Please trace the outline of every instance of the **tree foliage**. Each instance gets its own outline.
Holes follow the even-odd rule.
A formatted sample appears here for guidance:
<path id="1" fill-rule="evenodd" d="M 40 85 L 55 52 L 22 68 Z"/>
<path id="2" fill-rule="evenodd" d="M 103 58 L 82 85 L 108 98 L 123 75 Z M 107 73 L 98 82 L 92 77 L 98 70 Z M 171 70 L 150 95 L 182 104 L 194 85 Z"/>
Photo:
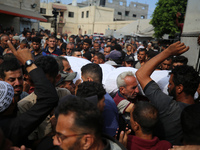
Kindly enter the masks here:
<path id="1" fill-rule="evenodd" d="M 186 10 L 187 0 L 160 0 L 156 3 L 156 7 L 153 13 L 151 22 L 150 22 L 154 27 L 155 34 L 153 35 L 157 38 L 161 38 L 164 34 L 168 34 L 173 35 L 177 32 L 179 31 L 177 26 L 176 25 L 175 21 L 176 19 L 176 13 L 178 12 L 185 13 Z"/>

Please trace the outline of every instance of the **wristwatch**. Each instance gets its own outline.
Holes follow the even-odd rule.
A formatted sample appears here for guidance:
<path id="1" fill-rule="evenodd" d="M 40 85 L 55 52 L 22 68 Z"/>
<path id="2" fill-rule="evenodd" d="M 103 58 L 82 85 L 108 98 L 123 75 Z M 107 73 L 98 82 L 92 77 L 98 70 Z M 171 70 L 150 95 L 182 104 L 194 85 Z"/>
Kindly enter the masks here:
<path id="1" fill-rule="evenodd" d="M 25 68 L 26 68 L 32 65 L 34 62 L 33 60 L 27 60 L 25 63 Z"/>

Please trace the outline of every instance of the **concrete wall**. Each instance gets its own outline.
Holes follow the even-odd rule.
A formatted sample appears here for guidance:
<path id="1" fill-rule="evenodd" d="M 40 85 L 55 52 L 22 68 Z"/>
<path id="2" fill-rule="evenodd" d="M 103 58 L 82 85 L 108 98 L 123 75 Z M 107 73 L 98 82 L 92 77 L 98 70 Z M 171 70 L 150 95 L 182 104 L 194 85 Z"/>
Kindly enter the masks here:
<path id="1" fill-rule="evenodd" d="M 27 23 L 28 21 L 31 26 L 31 28 L 36 28 L 34 29 L 38 30 L 38 22 L 33 22 L 32 20 L 28 19 L 27 18 L 25 22 L 24 20 L 26 19 L 20 19 L 20 17 L 16 17 L 11 15 L 1 14 L 0 15 L 0 19 L 3 20 L 1 23 L 2 24 L 4 28 L 12 26 L 14 26 L 15 32 L 19 33 L 21 32 L 20 27 L 24 23 L 26 22 Z M 8 5 L 9 6 L 30 11 L 37 12 L 39 13 L 40 9 L 40 0 L 0 0 L 0 4 Z M 35 3 L 37 6 L 34 8 L 32 8 L 31 5 Z"/>
<path id="2" fill-rule="evenodd" d="M 116 30 L 128 24 L 133 21 L 113 21 L 114 14 L 114 10 L 115 9 L 96 6 L 92 6 L 84 7 L 80 8 L 75 6 L 69 5 L 64 5 L 68 8 L 67 9 L 64 13 L 64 18 L 65 22 L 62 31 L 62 33 L 68 33 L 69 35 L 74 34 L 86 34 L 101 33 L 105 34 L 106 30 L 107 29 L 111 29 Z M 50 10 L 46 10 L 46 15 L 50 16 L 52 12 L 52 3 L 46 4 L 41 3 L 41 8 L 45 8 Z M 44 23 L 40 23 L 40 25 L 50 30 L 50 26 Z M 74 12 L 74 17 L 70 17 L 68 16 L 69 12 Z M 86 17 L 87 12 L 89 12 L 88 17 Z M 82 18 L 82 13 L 84 13 L 84 15 Z"/>
<path id="3" fill-rule="evenodd" d="M 130 3 L 128 6 L 127 0 L 106 0 L 105 8 L 106 7 L 115 9 L 114 10 L 114 18 L 112 19 L 119 20 L 132 20 L 141 19 L 141 16 L 144 16 L 144 19 L 147 19 L 148 9 L 149 5 L 141 3 L 135 2 L 130 2 Z M 99 6 L 100 2 L 100 0 L 87 0 L 82 3 L 86 5 L 84 6 L 94 5 Z M 129 13 L 130 14 L 126 16 L 125 13 L 125 11 L 128 11 Z M 121 12 L 121 15 L 118 14 L 118 12 Z M 135 17 L 133 17 L 133 14 L 137 16 Z"/>

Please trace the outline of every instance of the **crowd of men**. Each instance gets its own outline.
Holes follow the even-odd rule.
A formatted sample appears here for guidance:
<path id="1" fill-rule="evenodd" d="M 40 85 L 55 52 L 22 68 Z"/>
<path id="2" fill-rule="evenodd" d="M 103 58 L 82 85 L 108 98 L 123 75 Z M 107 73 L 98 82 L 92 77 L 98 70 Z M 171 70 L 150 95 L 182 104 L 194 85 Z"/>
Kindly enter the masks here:
<path id="1" fill-rule="evenodd" d="M 47 30 L 36 32 L 33 28 L 32 31 L 26 29 L 19 35 L 14 32 L 14 27 L 6 30 L 1 31 L 0 38 L 0 150 L 15 149 L 24 150 L 28 148 L 39 150 L 56 150 L 60 149 L 67 150 L 145 150 L 149 149 L 156 150 L 181 149 L 200 149 L 200 106 L 199 101 L 200 97 L 199 78 L 199 74 L 195 71 L 193 67 L 187 65 L 188 59 L 180 54 L 182 54 L 190 49 L 179 41 L 170 45 L 170 44 L 161 45 L 150 42 L 140 42 L 133 39 L 126 40 L 122 39 L 76 35 L 58 34 L 55 36 Z M 102 83 L 103 76 L 102 67 L 98 64 L 107 64 L 116 68 L 121 67 L 129 67 L 138 69 L 135 74 L 131 71 L 125 71 L 119 74 L 116 80 L 118 90 L 113 97 L 107 92 Z M 170 75 L 168 87 L 168 95 L 164 93 L 156 82 L 152 80 L 151 75 L 156 70 L 168 70 Z M 74 72 L 66 56 L 89 60 L 91 63 L 81 66 L 81 79 L 75 80 L 78 72 Z M 140 91 L 139 84 L 142 88 Z M 195 97 L 195 93 L 199 96 Z"/>

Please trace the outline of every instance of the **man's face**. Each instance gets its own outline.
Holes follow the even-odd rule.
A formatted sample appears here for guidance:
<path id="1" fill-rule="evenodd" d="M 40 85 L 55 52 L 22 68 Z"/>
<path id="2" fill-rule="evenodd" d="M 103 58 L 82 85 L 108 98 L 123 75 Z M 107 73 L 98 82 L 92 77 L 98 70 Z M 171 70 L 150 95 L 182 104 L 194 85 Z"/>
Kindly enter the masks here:
<path id="1" fill-rule="evenodd" d="M 131 46 L 128 46 L 127 49 L 128 52 L 131 52 L 132 48 Z"/>
<path id="2" fill-rule="evenodd" d="M 13 39 L 11 40 L 13 41 L 11 41 L 14 46 L 17 42 L 17 40 Z"/>
<path id="3" fill-rule="evenodd" d="M 87 51 L 89 50 L 90 45 L 88 43 L 84 42 L 83 47 L 84 50 Z"/>
<path id="4" fill-rule="evenodd" d="M 53 139 L 53 144 L 58 146 L 63 150 L 74 150 L 83 149 L 81 142 L 80 133 L 78 133 L 71 129 L 75 128 L 74 127 L 74 117 L 75 119 L 74 113 L 70 113 L 66 115 L 60 114 L 58 117 L 56 128 L 56 134 Z M 75 136 L 72 136 L 73 135 Z"/>
<path id="5" fill-rule="evenodd" d="M 65 83 L 63 87 L 61 88 L 65 88 L 67 89 L 72 93 L 70 94 L 75 95 L 75 83 L 74 85 L 73 81 L 64 81 Z"/>
<path id="6" fill-rule="evenodd" d="M 111 42 L 107 42 L 107 45 L 111 45 Z"/>
<path id="7" fill-rule="evenodd" d="M 22 93 L 23 89 L 23 77 L 22 70 L 20 69 L 13 71 L 8 71 L 3 73 L 5 73 L 5 77 L 4 81 L 12 85 L 14 89 L 14 94 L 16 95 L 20 95 Z"/>
<path id="8" fill-rule="evenodd" d="M 55 48 L 56 40 L 55 38 L 51 38 L 48 40 L 48 44 L 50 48 Z"/>
<path id="9" fill-rule="evenodd" d="M 109 53 L 110 55 L 110 47 L 105 47 L 104 50 L 104 56 L 108 55 Z"/>
<path id="10" fill-rule="evenodd" d="M 9 39 L 9 37 L 8 36 L 4 36 L 2 39 L 1 43 L 2 43 L 3 48 L 8 48 L 7 42 Z"/>
<path id="11" fill-rule="evenodd" d="M 66 61 L 62 61 L 64 67 L 63 71 L 65 72 L 72 73 L 73 71 L 71 68 L 70 64 L 68 64 L 70 63 Z"/>
<path id="12" fill-rule="evenodd" d="M 99 44 L 97 43 L 95 43 L 93 47 L 94 47 L 95 51 L 98 52 L 100 48 L 99 49 Z"/>
<path id="13" fill-rule="evenodd" d="M 31 37 L 31 33 L 29 32 L 27 32 L 26 37 L 26 38 L 30 38 Z"/>
<path id="14" fill-rule="evenodd" d="M 101 64 L 101 62 L 99 58 L 95 55 L 93 58 L 93 63 L 97 64 Z"/>
<path id="15" fill-rule="evenodd" d="M 145 51 L 141 51 L 137 54 L 139 55 L 137 56 L 139 61 L 145 61 L 146 57 L 146 55 Z"/>
<path id="16" fill-rule="evenodd" d="M 40 50 L 40 48 L 41 44 L 37 42 L 32 42 L 33 50 L 36 51 Z"/>
<path id="17" fill-rule="evenodd" d="M 164 70 L 169 70 L 171 67 L 172 60 L 170 59 L 171 60 L 166 60 L 161 63 L 161 69 Z"/>
<path id="18" fill-rule="evenodd" d="M 176 87 L 173 81 L 173 74 L 171 74 L 169 81 L 168 87 L 168 91 L 169 95 L 174 97 L 175 100 L 176 98 Z"/>
<path id="19" fill-rule="evenodd" d="M 74 52 L 73 56 L 76 57 L 82 58 L 82 53 L 78 51 L 77 51 L 75 52 Z"/>
<path id="20" fill-rule="evenodd" d="M 71 55 L 72 50 L 74 49 L 74 45 L 70 44 L 67 44 L 66 52 L 68 56 Z"/>
<path id="21" fill-rule="evenodd" d="M 124 80 L 126 84 L 126 87 L 121 87 L 122 89 L 122 93 L 125 98 L 130 99 L 134 99 L 137 95 L 139 93 L 138 84 L 135 77 L 131 76 L 126 76 Z"/>
<path id="22" fill-rule="evenodd" d="M 70 43 L 74 43 L 74 39 L 71 37 L 70 36 L 69 41 Z"/>

